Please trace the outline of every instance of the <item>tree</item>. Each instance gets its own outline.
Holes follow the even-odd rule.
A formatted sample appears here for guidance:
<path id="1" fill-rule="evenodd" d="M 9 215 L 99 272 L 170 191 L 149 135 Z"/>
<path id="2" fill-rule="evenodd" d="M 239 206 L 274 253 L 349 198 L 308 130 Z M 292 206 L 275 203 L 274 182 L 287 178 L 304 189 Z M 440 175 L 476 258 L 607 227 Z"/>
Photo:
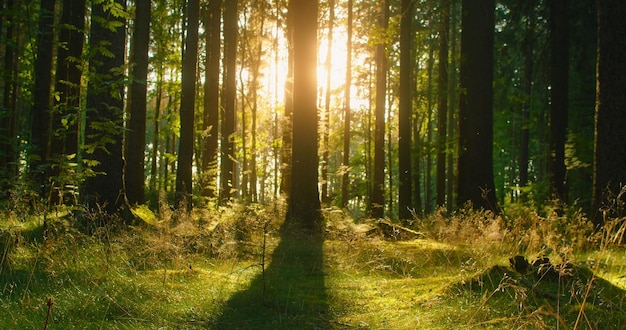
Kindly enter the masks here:
<path id="1" fill-rule="evenodd" d="M 124 70 L 126 5 L 125 0 L 117 0 L 113 2 L 97 1 L 92 2 L 90 39 L 90 67 L 92 71 L 89 82 L 87 98 L 87 113 L 85 132 L 85 147 L 95 175 L 87 179 L 83 186 L 84 198 L 88 208 L 97 208 L 96 203 L 104 211 L 110 214 L 116 213 L 124 203 L 123 178 L 123 161 L 122 152 L 123 130 L 122 114 L 124 102 Z"/>
<path id="2" fill-rule="evenodd" d="M 322 202 L 329 202 L 329 176 L 328 172 L 330 149 L 329 143 L 330 127 L 330 107 L 331 99 L 332 65 L 333 31 L 335 22 L 335 4 L 333 0 L 329 0 L 328 7 L 329 5 L 328 36 L 328 47 L 326 57 L 326 73 L 325 104 L 322 123 L 323 134 L 322 155 L 322 169 L 321 167 L 322 182 L 321 186 Z"/>
<path id="3" fill-rule="evenodd" d="M 205 22 L 207 53 L 206 60 L 203 129 L 202 177 L 201 178 L 201 192 L 202 196 L 212 198 L 216 197 L 218 149 L 219 101 L 219 81 L 221 29 L 221 0 L 210 0 Z"/>
<path id="4" fill-rule="evenodd" d="M 34 65 L 34 76 L 33 108 L 31 118 L 31 142 L 36 151 L 31 156 L 31 172 L 38 188 L 43 188 L 45 181 L 41 172 L 40 166 L 46 163 L 51 108 L 50 107 L 52 75 L 53 36 L 54 12 L 56 1 L 52 0 L 42 0 L 40 5 L 39 30 L 39 38 L 37 44 L 37 56 Z M 40 194 L 45 191 L 39 190 Z"/>
<path id="5" fill-rule="evenodd" d="M 192 205 L 192 172 L 193 158 L 194 134 L 195 130 L 194 121 L 195 105 L 196 83 L 196 73 L 198 53 L 198 42 L 199 38 L 198 34 L 199 24 L 199 0 L 188 0 L 187 5 L 187 24 L 185 44 L 185 48 L 183 56 L 182 81 L 182 91 L 180 109 L 180 135 L 178 157 L 176 181 L 176 194 L 178 203 L 184 203 L 189 211 Z"/>
<path id="6" fill-rule="evenodd" d="M 385 113 L 387 78 L 387 64 L 385 40 L 383 36 L 388 26 L 388 0 L 379 0 L 378 26 L 380 35 L 376 45 L 375 55 L 376 67 L 376 89 L 375 112 L 374 156 L 374 162 L 372 195 L 370 201 L 370 208 L 371 216 L 375 218 L 382 218 L 384 215 L 384 185 L 385 163 L 385 151 L 384 147 L 385 137 Z"/>
<path id="7" fill-rule="evenodd" d="M 224 70 L 223 83 L 221 129 L 221 154 L 220 179 L 221 183 L 220 192 L 220 203 L 228 203 L 231 199 L 231 190 L 235 187 L 233 186 L 234 174 L 234 150 L 235 116 L 236 94 L 236 79 L 237 33 L 237 24 L 238 0 L 225 1 L 224 8 L 224 30 L 223 34 L 224 42 Z"/>
<path id="8" fill-rule="evenodd" d="M 626 125 L 626 114 L 623 110 L 626 106 L 626 64 L 623 60 L 623 50 L 626 46 L 626 22 L 623 18 L 626 13 L 626 3 L 619 1 L 601 0 L 597 2 L 598 20 L 598 32 L 597 93 L 595 128 L 595 144 L 593 198 L 594 210 L 601 211 L 593 217 L 595 225 L 600 226 L 604 223 L 605 216 L 615 216 L 623 213 L 626 196 L 623 192 L 626 181 L 626 136 L 624 132 Z"/>
<path id="9" fill-rule="evenodd" d="M 413 35 L 412 31 L 413 19 L 413 0 L 402 0 L 401 5 L 402 13 L 400 27 L 400 79 L 398 125 L 399 125 L 398 158 L 398 168 L 399 182 L 398 197 L 399 219 L 411 219 L 412 190 L 411 159 L 412 99 L 412 83 L 411 74 L 413 65 L 412 60 L 412 43 Z"/>
<path id="10" fill-rule="evenodd" d="M 282 142 L 281 159 L 281 177 L 280 190 L 281 194 L 288 195 L 290 191 L 291 181 L 292 140 L 293 122 L 293 86 L 294 64 L 293 46 L 294 40 L 293 32 L 294 26 L 293 12 L 288 9 L 286 23 L 286 29 L 287 41 L 289 45 L 288 50 L 287 67 L 287 75 L 285 84 L 284 103 L 284 113 L 282 125 L 282 134 L 281 138 Z M 292 5 L 290 1 L 288 6 Z"/>
<path id="11" fill-rule="evenodd" d="M 436 180 L 436 205 L 440 207 L 444 206 L 446 194 L 446 156 L 448 152 L 447 136 L 448 114 L 448 42 L 450 19 L 450 5 L 449 0 L 444 0 L 440 9 L 439 44 L 439 62 L 438 67 L 439 71 L 438 80 L 438 117 L 437 121 L 438 129 L 438 135 L 437 140 L 438 146 L 436 171 L 437 175 Z"/>
<path id="12" fill-rule="evenodd" d="M 550 12 L 551 34 L 551 83 L 550 126 L 550 157 L 549 162 L 550 180 L 552 192 L 561 202 L 567 203 L 565 155 L 565 145 L 567 137 L 568 111 L 569 62 L 568 39 L 568 1 L 564 0 L 551 0 Z"/>
<path id="13" fill-rule="evenodd" d="M 127 138 L 125 185 L 128 201 L 132 204 L 140 204 L 144 202 L 145 196 L 145 175 L 144 171 L 146 135 L 147 82 L 148 76 L 148 55 L 150 39 L 151 0 L 136 1 L 133 41 L 132 80 L 130 91 L 130 109 Z"/>
<path id="14" fill-rule="evenodd" d="M 493 154 L 492 150 L 493 140 L 493 58 L 494 36 L 494 0 L 463 0 L 462 7 L 461 61 L 460 66 L 459 128 L 458 187 L 458 206 L 464 205 L 469 200 L 475 209 L 488 209 L 494 211 L 498 210 L 495 194 L 495 189 L 493 173 Z"/>
<path id="15" fill-rule="evenodd" d="M 16 79 L 17 73 L 16 65 L 17 61 L 18 44 L 16 35 L 18 23 L 17 22 L 15 4 L 13 0 L 7 0 L 4 8 L 6 13 L 4 21 L 5 27 L 5 37 L 6 43 L 4 47 L 4 59 L 2 75 L 3 83 L 3 97 L 2 110 L 0 118 L 0 174 L 3 180 L 0 184 L 4 185 L 12 181 L 17 173 L 15 165 L 17 159 L 17 155 L 15 143 L 16 123 L 17 83 Z"/>
<path id="16" fill-rule="evenodd" d="M 352 22 L 353 18 L 353 0 L 348 0 L 347 7 L 347 26 L 346 55 L 346 78 L 344 96 L 345 101 L 344 108 L 344 124 L 343 147 L 343 155 L 342 164 L 343 168 L 342 181 L 342 194 L 341 205 L 343 208 L 347 207 L 349 198 L 350 149 L 351 125 L 351 96 L 352 74 L 352 44 L 353 26 Z"/>
<path id="17" fill-rule="evenodd" d="M 81 101 L 81 80 L 83 76 L 82 60 L 85 35 L 85 18 L 86 6 L 84 0 L 63 0 L 61 20 L 57 50 L 55 85 L 55 102 L 49 118 L 50 132 L 47 142 L 49 146 L 46 157 L 50 165 L 44 179 L 50 183 L 51 202 L 58 202 L 59 194 L 52 194 L 53 191 L 64 186 L 64 176 L 61 171 L 66 160 L 79 153 L 79 128 Z"/>
<path id="18" fill-rule="evenodd" d="M 532 94 L 533 72 L 534 63 L 533 59 L 533 45 L 535 41 L 535 28 L 536 23 L 535 14 L 535 0 L 524 2 L 524 8 L 527 21 L 525 35 L 523 41 L 522 48 L 524 60 L 524 76 L 523 80 L 524 98 L 522 106 L 522 118 L 520 138 L 519 171 L 519 184 L 522 189 L 528 185 L 529 152 L 530 132 L 530 107 Z M 523 192 L 522 198 L 525 199 L 525 193 Z"/>
<path id="19" fill-rule="evenodd" d="M 305 227 L 312 229 L 316 228 L 321 217 L 318 184 L 318 111 L 316 103 L 317 87 L 317 20 L 318 4 L 317 0 L 313 1 L 290 0 L 289 5 L 290 19 L 292 19 L 293 45 L 293 130 L 291 168 L 291 182 L 289 198 L 287 219 L 301 224 Z"/>

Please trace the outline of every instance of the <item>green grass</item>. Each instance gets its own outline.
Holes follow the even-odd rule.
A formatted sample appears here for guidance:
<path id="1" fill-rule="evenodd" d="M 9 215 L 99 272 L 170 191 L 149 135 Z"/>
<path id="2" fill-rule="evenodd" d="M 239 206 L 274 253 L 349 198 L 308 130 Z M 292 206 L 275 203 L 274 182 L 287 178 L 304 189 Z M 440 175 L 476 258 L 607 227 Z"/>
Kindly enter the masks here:
<path id="1" fill-rule="evenodd" d="M 76 230 L 68 216 L 48 219 L 48 236 L 45 242 L 41 219 L 35 217 L 24 221 L 7 220 L 0 224 L 0 229 L 18 241 L 11 245 L 3 243 L 10 256 L 0 275 L 0 329 L 43 329 L 47 322 L 49 329 L 435 329 L 508 329 L 521 328 L 552 329 L 616 329 L 626 327 L 626 255 L 621 245 L 571 250 L 573 243 L 555 247 L 553 237 L 545 237 L 537 250 L 520 250 L 533 235 L 494 225 L 500 220 L 477 215 L 426 219 L 417 229 L 424 237 L 398 241 L 389 240 L 379 233 L 363 230 L 367 223 L 356 224 L 344 215 L 328 214 L 325 237 L 279 229 L 281 215 L 271 211 L 234 211 L 203 215 L 174 223 L 170 218 L 125 230 L 106 228 L 88 235 Z M 532 274 L 518 274 L 511 269 L 507 259 L 519 252 L 530 258 L 542 254 L 550 254 L 551 259 L 567 258 L 571 264 L 556 281 L 539 280 Z M 49 298 L 55 303 L 49 309 Z M 263 255 L 267 264 L 261 266 Z"/>

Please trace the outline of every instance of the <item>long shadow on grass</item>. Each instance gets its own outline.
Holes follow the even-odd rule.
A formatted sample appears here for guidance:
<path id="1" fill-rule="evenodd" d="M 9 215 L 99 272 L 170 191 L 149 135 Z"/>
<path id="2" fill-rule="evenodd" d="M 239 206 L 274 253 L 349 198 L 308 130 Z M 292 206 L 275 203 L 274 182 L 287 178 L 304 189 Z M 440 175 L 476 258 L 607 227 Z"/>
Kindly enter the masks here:
<path id="1" fill-rule="evenodd" d="M 285 223 L 281 231 L 281 241 L 272 254 L 269 266 L 265 271 L 265 276 L 258 275 L 247 290 L 239 292 L 232 296 L 223 309 L 222 313 L 212 325 L 212 329 L 325 329 L 330 327 L 326 317 L 328 308 L 327 297 L 324 284 L 323 259 L 323 239 L 321 233 L 294 233 L 294 226 Z"/>

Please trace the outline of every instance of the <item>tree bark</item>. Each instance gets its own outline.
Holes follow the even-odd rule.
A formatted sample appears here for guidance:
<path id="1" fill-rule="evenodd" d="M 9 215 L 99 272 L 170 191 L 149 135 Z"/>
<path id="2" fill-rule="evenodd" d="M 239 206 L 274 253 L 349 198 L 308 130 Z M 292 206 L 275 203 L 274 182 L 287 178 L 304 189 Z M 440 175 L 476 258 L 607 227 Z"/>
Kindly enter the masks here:
<path id="1" fill-rule="evenodd" d="M 626 14 L 626 2 L 606 0 L 600 0 L 597 7 L 598 15 L 598 47 L 597 70 L 597 94 L 595 128 L 595 141 L 593 205 L 597 212 L 593 218 L 595 224 L 600 227 L 608 217 L 623 216 L 624 204 L 626 196 L 623 192 L 626 184 L 626 130 L 626 113 L 624 109 L 626 105 L 626 64 L 623 60 L 623 51 L 626 46 L 626 22 L 624 18 Z"/>
<path id="2" fill-rule="evenodd" d="M 342 168 L 342 192 L 341 207 L 346 209 L 350 196 L 349 184 L 350 162 L 350 152 L 351 130 L 351 97 L 352 75 L 352 42 L 353 26 L 352 22 L 353 18 L 353 0 L 348 0 L 347 7 L 347 30 L 346 53 L 346 76 L 344 96 L 345 101 L 344 118 L 343 151 Z"/>
<path id="3" fill-rule="evenodd" d="M 143 204 L 145 199 L 145 172 L 146 117 L 147 101 L 148 57 L 150 38 L 151 0 L 143 0 L 136 3 L 133 40 L 132 81 L 130 89 L 130 110 L 128 126 L 126 158 L 125 185 L 128 201 L 132 204 Z"/>
<path id="4" fill-rule="evenodd" d="M 328 172 L 330 148 L 329 144 L 330 126 L 330 111 L 331 91 L 332 65 L 333 30 L 334 26 L 335 14 L 334 1 L 330 0 L 328 4 L 329 8 L 328 37 L 328 47 L 326 57 L 326 80 L 325 101 L 324 114 L 322 124 L 323 134 L 322 157 L 321 179 L 322 181 L 321 187 L 322 201 L 326 203 L 329 202 L 329 176 Z"/>
<path id="5" fill-rule="evenodd" d="M 444 0 L 440 9 L 439 48 L 439 61 L 438 68 L 439 72 L 438 79 L 438 135 L 437 139 L 438 145 L 436 172 L 436 204 L 439 208 L 445 206 L 446 196 L 446 158 L 448 151 L 448 142 L 447 130 L 448 120 L 447 116 L 448 112 L 448 52 L 450 13 L 450 7 L 449 0 Z"/>
<path id="6" fill-rule="evenodd" d="M 4 85 L 3 88 L 3 109 L 0 118 L 0 173 L 1 185 L 6 188 L 6 185 L 11 183 L 17 174 L 15 164 L 17 159 L 16 142 L 15 136 L 16 131 L 15 124 L 16 120 L 17 84 L 16 78 L 17 74 L 16 66 L 17 62 L 18 43 L 16 35 L 17 25 L 17 17 L 13 12 L 15 8 L 14 0 L 7 0 L 5 6 L 6 13 L 4 21 L 6 25 L 5 32 L 4 59 L 2 76 Z"/>
<path id="7" fill-rule="evenodd" d="M 219 151 L 218 138 L 219 114 L 219 81 L 221 30 L 221 0 L 210 0 L 205 23 L 205 33 L 207 49 L 205 79 L 203 129 L 202 176 L 201 181 L 201 195 L 205 197 L 215 198 L 217 189 L 217 165 Z"/>
<path id="8" fill-rule="evenodd" d="M 125 197 L 123 189 L 123 162 L 122 151 L 123 131 L 124 81 L 123 70 L 126 39 L 125 22 L 123 18 L 116 17 L 106 10 L 104 4 L 93 4 L 91 14 L 93 23 L 90 32 L 90 40 L 94 54 L 89 63 L 95 69 L 95 74 L 89 82 L 87 100 L 87 114 L 85 132 L 85 144 L 87 152 L 87 156 L 93 164 L 92 168 L 96 175 L 91 177 L 86 180 L 83 187 L 85 203 L 89 209 L 100 209 L 110 214 L 116 213 L 125 203 Z M 114 29 L 110 29 L 103 25 L 115 20 L 123 24 Z M 116 4 L 125 10 L 126 6 L 125 0 L 116 0 Z"/>
<path id="9" fill-rule="evenodd" d="M 458 171 L 458 207 L 469 201 L 474 209 L 486 209 L 498 212 L 493 174 L 493 62 L 494 32 L 494 0 L 463 0 L 462 5 L 462 27 L 460 77 L 461 91 L 459 99 L 459 148 Z"/>
<path id="10" fill-rule="evenodd" d="M 372 194 L 370 201 L 370 213 L 373 218 L 382 218 L 384 215 L 384 208 L 385 204 L 384 197 L 385 145 L 385 114 L 387 75 L 387 67 L 386 48 L 385 41 L 380 40 L 376 46 L 376 52 L 375 56 L 376 66 L 376 88 L 375 111 L 374 157 L 373 181 Z M 387 29 L 388 21 L 388 0 L 379 0 L 378 27 L 382 33 Z"/>
<path id="11" fill-rule="evenodd" d="M 41 166 L 47 163 L 48 146 L 51 106 L 53 51 L 53 34 L 54 16 L 56 0 L 42 0 L 40 5 L 39 28 L 40 37 L 37 42 L 37 54 L 34 66 L 34 77 L 33 108 L 30 121 L 31 137 L 31 142 L 34 148 L 34 151 L 30 158 L 30 171 L 38 192 L 43 196 L 45 192 L 44 187 L 47 180 L 42 176 L 43 172 Z"/>
<path id="12" fill-rule="evenodd" d="M 195 107 L 196 83 L 196 73 L 198 53 L 198 44 L 199 38 L 198 34 L 199 22 L 199 0 L 188 0 L 187 5 L 187 27 L 186 31 L 185 50 L 183 56 L 182 79 L 182 91 L 180 109 L 180 135 L 176 179 L 176 197 L 178 207 L 182 202 L 189 212 L 192 206 L 192 176 L 193 152 L 195 129 L 194 119 Z"/>
<path id="13" fill-rule="evenodd" d="M 550 173 L 551 191 L 558 200 L 563 203 L 567 203 L 567 195 L 565 157 L 565 145 L 567 137 L 568 115 L 569 57 L 568 44 L 568 1 L 564 0 L 551 0 L 550 16 L 551 36 L 551 95 L 550 118 Z"/>
<path id="14" fill-rule="evenodd" d="M 522 189 L 521 198 L 524 202 L 526 195 L 524 189 L 528 184 L 529 153 L 530 131 L 530 107 L 532 94 L 533 70 L 534 65 L 533 46 L 535 39 L 535 17 L 534 13 L 535 1 L 533 0 L 525 6 L 527 19 L 526 32 L 523 43 L 524 69 L 524 78 L 523 82 L 524 96 L 524 101 L 522 105 L 522 117 L 520 137 L 519 172 L 519 185 Z"/>
<path id="15" fill-rule="evenodd" d="M 400 27 L 400 63 L 399 102 L 398 125 L 399 129 L 398 152 L 398 174 L 399 178 L 398 197 L 398 215 L 401 220 L 411 219 L 412 197 L 411 149 L 412 117 L 412 79 L 411 75 L 413 66 L 412 48 L 412 44 L 413 35 L 412 31 L 413 17 L 413 7 L 412 0 L 402 0 L 401 5 L 402 13 Z"/>
<path id="16" fill-rule="evenodd" d="M 316 98 L 317 94 L 317 21 L 318 1 L 307 1 L 291 0 L 289 4 L 290 17 L 293 21 L 293 130 L 291 170 L 291 183 L 287 219 L 300 224 L 305 228 L 317 229 L 321 216 L 318 183 L 318 167 L 319 163 L 318 150 L 318 115 Z"/>
<path id="17" fill-rule="evenodd" d="M 224 8 L 224 75 L 222 107 L 223 111 L 221 121 L 222 125 L 221 130 L 221 154 L 220 179 L 221 183 L 220 192 L 220 203 L 223 204 L 227 203 L 231 200 L 234 181 L 234 144 L 235 122 L 236 90 L 236 73 L 237 39 L 237 26 L 238 0 L 225 1 Z"/>

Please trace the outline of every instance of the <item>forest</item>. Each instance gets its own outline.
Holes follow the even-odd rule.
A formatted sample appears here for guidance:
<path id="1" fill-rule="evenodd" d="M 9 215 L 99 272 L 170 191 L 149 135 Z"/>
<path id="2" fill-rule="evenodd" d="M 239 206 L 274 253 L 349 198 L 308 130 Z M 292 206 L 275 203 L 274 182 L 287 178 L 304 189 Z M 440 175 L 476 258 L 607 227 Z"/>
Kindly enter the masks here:
<path id="1" fill-rule="evenodd" d="M 605 0 L 0 0 L 0 223 L 0 328 L 221 329 L 388 329 L 512 328 L 617 329 L 626 327 L 626 219 L 624 215 L 626 198 L 626 60 L 626 2 Z"/>

